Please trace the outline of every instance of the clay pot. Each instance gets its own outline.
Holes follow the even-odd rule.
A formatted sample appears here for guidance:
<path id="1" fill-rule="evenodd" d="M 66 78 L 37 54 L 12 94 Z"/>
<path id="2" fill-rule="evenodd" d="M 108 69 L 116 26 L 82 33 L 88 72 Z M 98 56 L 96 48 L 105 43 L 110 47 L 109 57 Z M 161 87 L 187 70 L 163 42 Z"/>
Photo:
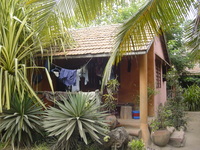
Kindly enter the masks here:
<path id="1" fill-rule="evenodd" d="M 163 147 L 164 146 L 166 146 L 169 141 L 170 136 L 170 132 L 167 130 L 159 130 L 152 132 L 151 136 L 152 140 L 155 145 Z"/>

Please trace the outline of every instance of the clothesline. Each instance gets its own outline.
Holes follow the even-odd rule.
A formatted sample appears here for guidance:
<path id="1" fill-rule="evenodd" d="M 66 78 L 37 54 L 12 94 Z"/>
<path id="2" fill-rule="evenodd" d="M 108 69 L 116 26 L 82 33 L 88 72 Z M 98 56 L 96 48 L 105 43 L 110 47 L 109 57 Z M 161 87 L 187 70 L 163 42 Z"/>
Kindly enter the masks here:
<path id="1" fill-rule="evenodd" d="M 72 92 L 79 91 L 80 91 L 80 77 L 84 77 L 85 79 L 85 85 L 87 84 L 89 80 L 88 77 L 88 71 L 87 67 L 86 67 L 88 63 L 93 59 L 91 58 L 79 69 L 66 69 L 59 66 L 53 63 L 50 63 L 55 66 L 55 68 L 51 70 L 55 75 L 57 77 L 61 80 L 64 85 L 66 85 L 66 87 L 71 87 Z"/>
<path id="2" fill-rule="evenodd" d="M 80 69 L 83 68 L 88 65 L 88 64 L 92 59 L 91 57 L 86 64 L 85 64 L 81 67 L 80 68 Z M 53 63 L 51 63 L 51 64 L 60 69 L 64 67 L 61 67 Z"/>

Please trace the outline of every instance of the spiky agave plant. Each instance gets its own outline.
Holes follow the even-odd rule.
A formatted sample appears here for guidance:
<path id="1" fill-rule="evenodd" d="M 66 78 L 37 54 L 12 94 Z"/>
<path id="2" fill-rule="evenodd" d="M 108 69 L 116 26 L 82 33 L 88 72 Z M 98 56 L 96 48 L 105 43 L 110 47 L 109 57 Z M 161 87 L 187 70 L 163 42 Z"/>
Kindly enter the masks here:
<path id="1" fill-rule="evenodd" d="M 33 101 L 28 95 L 27 93 L 25 94 L 23 99 L 20 99 L 18 94 L 14 93 L 13 93 L 11 102 L 11 106 L 10 110 L 5 110 L 1 117 L 0 124 L 0 131 L 3 135 L 1 139 L 1 141 L 6 143 L 6 145 L 11 143 L 13 150 L 16 145 L 19 149 L 19 146 L 30 146 L 31 142 L 33 142 L 33 137 L 36 133 L 40 133 L 41 135 L 41 125 L 42 127 L 41 118 L 41 114 L 43 113 L 42 108 L 42 106 L 35 103 Z"/>
<path id="2" fill-rule="evenodd" d="M 92 138 L 94 140 L 100 142 L 99 134 L 104 135 L 108 131 L 106 127 L 107 125 L 104 121 L 105 114 L 102 112 L 98 111 L 100 106 L 97 105 L 95 99 L 91 99 L 90 95 L 85 93 L 80 92 L 76 94 L 70 94 L 68 99 L 62 96 L 61 97 L 61 101 L 56 101 L 56 103 L 58 107 L 56 108 L 52 107 L 45 112 L 44 125 L 45 131 L 49 132 L 49 136 L 57 136 L 58 140 L 54 147 L 54 149 L 64 150 L 65 149 L 72 149 L 72 143 L 83 139 L 86 145 L 88 142 L 88 136 Z"/>

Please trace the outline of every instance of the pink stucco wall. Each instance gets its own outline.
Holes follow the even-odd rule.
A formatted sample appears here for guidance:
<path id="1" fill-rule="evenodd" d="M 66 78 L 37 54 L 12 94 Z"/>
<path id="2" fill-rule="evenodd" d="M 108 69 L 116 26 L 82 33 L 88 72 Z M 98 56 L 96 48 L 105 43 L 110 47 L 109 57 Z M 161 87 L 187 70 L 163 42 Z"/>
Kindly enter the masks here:
<path id="1" fill-rule="evenodd" d="M 165 59 L 162 46 L 161 43 L 161 41 L 159 37 L 156 37 L 154 43 L 154 48 L 155 54 L 161 58 L 161 59 L 165 60 Z"/>
<path id="2" fill-rule="evenodd" d="M 163 70 L 162 72 L 163 67 L 162 67 L 163 65 L 162 64 L 165 62 L 161 61 L 161 87 L 160 88 L 156 88 L 157 92 L 158 90 L 158 94 L 155 95 L 154 104 L 154 110 L 156 115 L 157 109 L 160 103 L 164 104 L 165 103 L 167 99 L 166 88 L 166 81 L 163 81 L 163 73 L 162 75 Z M 161 59 L 165 60 L 163 49 L 161 45 L 161 43 L 159 38 L 158 36 L 155 40 L 154 44 L 155 58 L 154 56 L 155 61 L 160 57 Z M 155 85 L 156 83 L 156 67 L 154 68 L 155 74 L 154 74 L 155 76 Z M 156 85 L 154 86 L 156 87 Z"/>

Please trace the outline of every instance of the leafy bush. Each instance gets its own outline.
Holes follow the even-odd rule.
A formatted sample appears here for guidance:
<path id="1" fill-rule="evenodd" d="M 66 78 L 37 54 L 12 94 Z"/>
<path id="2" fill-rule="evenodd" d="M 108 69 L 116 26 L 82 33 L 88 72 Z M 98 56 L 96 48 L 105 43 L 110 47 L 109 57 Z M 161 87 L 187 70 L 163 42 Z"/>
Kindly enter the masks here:
<path id="1" fill-rule="evenodd" d="M 184 98 L 184 103 L 189 111 L 199 111 L 200 109 L 200 87 L 194 84 L 195 85 L 190 86 L 186 89 L 185 90 L 183 94 Z"/>
<path id="2" fill-rule="evenodd" d="M 58 140 L 56 144 L 54 145 L 54 149 L 77 149 L 78 145 L 77 146 L 78 141 L 83 140 L 87 145 L 88 143 L 88 137 L 89 137 L 94 140 L 100 142 L 98 134 L 106 135 L 105 134 L 108 130 L 104 127 L 108 125 L 104 122 L 105 113 L 104 115 L 103 112 L 98 111 L 100 107 L 96 103 L 96 99 L 90 99 L 90 95 L 80 92 L 79 93 L 71 95 L 70 94 L 68 99 L 64 98 L 66 97 L 61 96 L 61 100 L 60 102 L 56 101 L 58 108 L 51 107 L 45 112 L 44 123 L 44 127 L 49 134 L 49 136 L 57 136 Z"/>
<path id="3" fill-rule="evenodd" d="M 144 150 L 145 146 L 144 142 L 141 140 L 132 140 L 132 141 L 128 143 L 130 144 L 128 144 L 130 148 L 130 150 Z"/>
<path id="4" fill-rule="evenodd" d="M 185 115 L 186 114 L 185 111 L 185 106 L 183 104 L 183 97 L 179 95 L 178 97 L 177 95 L 175 99 L 172 99 L 168 100 L 165 107 L 167 107 L 167 109 L 171 111 L 173 115 L 170 116 L 169 119 L 171 121 L 171 125 L 177 129 L 178 131 L 180 127 L 186 127 L 187 123 Z"/>
<path id="5" fill-rule="evenodd" d="M 111 112 L 110 113 L 115 111 L 116 109 L 116 102 L 114 101 L 118 100 L 113 96 L 113 93 L 109 93 L 111 94 L 105 94 L 103 95 L 104 103 L 104 108 L 107 112 Z"/>
<path id="6" fill-rule="evenodd" d="M 19 99 L 19 96 L 15 93 L 14 93 L 11 100 L 11 106 L 10 110 L 5 110 L 1 117 L 0 127 L 0 131 L 3 135 L 1 141 L 7 143 L 8 145 L 9 141 L 14 149 L 14 145 L 21 146 L 30 146 L 31 142 L 33 142 L 33 136 L 38 133 L 42 134 L 41 133 L 41 125 L 42 127 L 41 119 L 40 115 L 43 113 L 42 108 L 40 105 L 36 105 L 30 97 L 26 94 L 24 95 L 24 99 Z"/>
<path id="7" fill-rule="evenodd" d="M 172 121 L 170 119 L 171 116 L 173 115 L 170 109 L 167 108 L 165 104 L 164 106 L 160 104 L 158 108 L 158 110 L 157 117 L 153 120 L 151 121 L 150 126 L 152 131 L 155 131 L 159 129 L 166 129 L 167 126 L 172 126 Z"/>

